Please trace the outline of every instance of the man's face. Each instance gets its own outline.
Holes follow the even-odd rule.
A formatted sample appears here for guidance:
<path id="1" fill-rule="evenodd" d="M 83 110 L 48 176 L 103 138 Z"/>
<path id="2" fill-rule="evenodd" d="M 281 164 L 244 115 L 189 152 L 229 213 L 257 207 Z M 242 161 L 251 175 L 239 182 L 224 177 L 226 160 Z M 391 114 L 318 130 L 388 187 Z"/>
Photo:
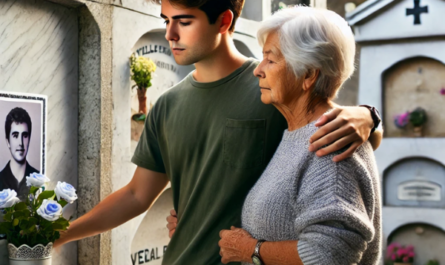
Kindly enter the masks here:
<path id="1" fill-rule="evenodd" d="M 7 140 L 7 144 L 13 158 L 13 159 L 19 163 L 23 163 L 26 159 L 27 154 L 29 145 L 29 141 L 30 137 L 27 123 L 21 123 L 13 122 L 11 125 L 11 130 Z"/>
<path id="2" fill-rule="evenodd" d="M 161 17 L 165 19 L 166 27 L 166 31 L 165 38 L 169 43 L 176 62 L 180 65 L 188 65 L 193 64 L 209 57 L 215 50 L 221 37 L 219 33 L 220 18 L 215 24 L 210 25 L 206 14 L 198 8 L 188 8 L 177 6 L 172 6 L 169 1 L 162 1 L 161 10 Z"/>

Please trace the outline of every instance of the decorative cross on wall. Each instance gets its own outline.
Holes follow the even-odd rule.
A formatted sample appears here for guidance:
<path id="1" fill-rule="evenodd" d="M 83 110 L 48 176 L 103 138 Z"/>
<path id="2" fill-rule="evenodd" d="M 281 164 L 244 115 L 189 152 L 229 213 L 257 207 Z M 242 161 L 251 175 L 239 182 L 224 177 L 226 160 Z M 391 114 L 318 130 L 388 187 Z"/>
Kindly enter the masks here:
<path id="1" fill-rule="evenodd" d="M 426 6 L 420 7 L 420 0 L 414 0 L 414 8 L 411 9 L 409 8 L 406 9 L 406 16 L 413 15 L 414 15 L 414 25 L 419 24 L 421 24 L 420 15 L 422 13 L 428 13 L 428 6 Z"/>

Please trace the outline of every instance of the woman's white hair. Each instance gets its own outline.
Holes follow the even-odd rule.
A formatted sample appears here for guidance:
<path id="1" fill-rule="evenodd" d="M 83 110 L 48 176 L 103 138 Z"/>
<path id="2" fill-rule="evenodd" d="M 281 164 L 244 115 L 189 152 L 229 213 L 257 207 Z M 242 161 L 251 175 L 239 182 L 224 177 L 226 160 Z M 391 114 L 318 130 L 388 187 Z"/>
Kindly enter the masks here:
<path id="1" fill-rule="evenodd" d="M 314 87 L 312 91 L 313 95 L 326 99 L 331 99 L 335 97 L 340 87 L 352 74 L 354 70 L 355 42 L 352 30 L 344 19 L 333 11 L 302 6 L 296 6 L 294 7 L 286 8 L 279 11 L 262 23 L 258 32 L 258 39 L 261 46 L 263 47 L 269 33 L 274 32 L 278 32 L 280 40 L 281 51 L 287 63 L 288 67 L 292 70 L 296 77 L 301 77 L 310 71 L 318 69 L 320 72 Z"/>

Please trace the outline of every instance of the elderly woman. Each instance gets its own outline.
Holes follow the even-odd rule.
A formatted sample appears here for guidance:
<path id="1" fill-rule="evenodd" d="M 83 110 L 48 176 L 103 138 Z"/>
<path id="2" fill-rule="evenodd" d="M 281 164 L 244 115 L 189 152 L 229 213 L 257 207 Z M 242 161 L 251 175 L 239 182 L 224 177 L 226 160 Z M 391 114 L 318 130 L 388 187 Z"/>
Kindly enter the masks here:
<path id="1" fill-rule="evenodd" d="M 221 231 L 220 250 L 223 263 L 240 262 L 271 265 L 276 264 L 375 264 L 379 261 L 381 237 L 380 196 L 378 174 L 371 145 L 367 143 L 358 148 L 352 157 L 337 163 L 332 161 L 334 154 L 319 158 L 308 150 L 310 136 L 316 132 L 315 121 L 332 107 L 331 99 L 335 97 L 342 83 L 353 74 L 355 46 L 353 35 L 347 23 L 334 12 L 298 6 L 280 11 L 264 22 L 258 33 L 260 43 L 263 47 L 264 59 L 253 72 L 259 79 L 262 103 L 272 104 L 283 114 L 288 123 L 288 128 L 272 160 L 245 200 L 242 215 L 242 228 Z"/>

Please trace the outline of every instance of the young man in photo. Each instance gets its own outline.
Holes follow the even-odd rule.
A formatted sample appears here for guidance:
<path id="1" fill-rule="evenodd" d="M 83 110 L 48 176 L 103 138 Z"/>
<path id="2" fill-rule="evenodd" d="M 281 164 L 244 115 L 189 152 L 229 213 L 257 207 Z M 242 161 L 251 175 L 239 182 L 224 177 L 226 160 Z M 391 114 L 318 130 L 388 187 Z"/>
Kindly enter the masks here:
<path id="1" fill-rule="evenodd" d="M 9 112 L 6 118 L 5 125 L 5 132 L 6 142 L 10 152 L 11 158 L 0 173 L 0 190 L 7 189 L 11 189 L 16 191 L 20 199 L 24 199 L 28 195 L 29 189 L 26 184 L 26 177 L 33 173 L 39 173 L 39 171 L 30 165 L 27 158 L 32 129 L 32 124 L 31 119 L 27 111 L 20 107 L 16 107 Z"/>
<path id="2" fill-rule="evenodd" d="M 234 26 L 244 4 L 244 0 L 163 0 L 161 4 L 161 16 L 166 22 L 166 38 L 169 43 L 176 62 L 181 65 L 195 64 L 196 69 L 179 83 L 162 95 L 148 115 L 144 131 L 131 161 L 138 166 L 130 183 L 106 198 L 88 213 L 76 220 L 55 244 L 55 248 L 68 242 L 99 234 L 113 228 L 148 210 L 170 181 L 173 194 L 173 200 L 178 219 L 177 229 L 170 242 L 163 258 L 163 264 L 189 264 L 204 265 L 221 264 L 219 253 L 219 231 L 240 223 L 242 205 L 245 197 L 265 168 L 275 151 L 287 126 L 284 117 L 272 106 L 261 103 L 258 79 L 252 73 L 258 63 L 255 59 L 249 59 L 238 52 L 233 41 Z M 321 156 L 349 146 L 345 152 L 333 159 L 339 161 L 351 155 L 357 147 L 367 140 L 375 124 L 368 109 L 363 107 L 338 107 L 320 119 L 319 125 L 325 124 L 312 138 L 311 150 Z M 377 132 L 374 137 L 374 147 L 378 146 L 381 136 Z"/>

